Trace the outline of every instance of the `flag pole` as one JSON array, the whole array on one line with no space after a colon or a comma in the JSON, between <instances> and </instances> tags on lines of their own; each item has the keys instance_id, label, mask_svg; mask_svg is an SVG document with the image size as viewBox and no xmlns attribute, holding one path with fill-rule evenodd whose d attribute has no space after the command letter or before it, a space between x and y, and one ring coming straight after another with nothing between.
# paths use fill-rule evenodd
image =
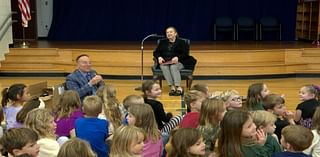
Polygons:
<instances>
[{"instance_id":1,"label":"flag pole","mask_svg":"<svg viewBox=\"0 0 320 157\"><path fill-rule=\"evenodd\" d=\"M27 41L26 43L25 36L25 28L26 27L22 26L23 30L22 28L22 34L23 40L22 38L23 41L20 47L23 48L29 48L29 44L30 45Z\"/></svg>"},{"instance_id":2,"label":"flag pole","mask_svg":"<svg viewBox=\"0 0 320 157\"><path fill-rule=\"evenodd\" d=\"M18 5L21 12L22 29L22 44L19 46L22 48L29 48L29 44L30 45L27 41L26 43L25 32L25 27L28 27L28 21L32 19L31 18L30 5L29 0L18 0Z\"/></svg>"}]
</instances>

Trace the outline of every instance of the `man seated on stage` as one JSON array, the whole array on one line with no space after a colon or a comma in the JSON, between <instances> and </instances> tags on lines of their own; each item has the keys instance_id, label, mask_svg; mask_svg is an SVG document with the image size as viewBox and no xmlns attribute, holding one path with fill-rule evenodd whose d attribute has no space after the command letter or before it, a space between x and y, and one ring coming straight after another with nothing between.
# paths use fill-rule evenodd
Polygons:
<instances>
[{"instance_id":1,"label":"man seated on stage","mask_svg":"<svg viewBox=\"0 0 320 157\"><path fill-rule=\"evenodd\" d=\"M97 75L96 71L92 69L91 68L91 64L89 56L86 54L81 54L76 58L77 68L74 72L68 75L66 79L66 86L68 90L74 90L78 92L81 100L81 103L85 96L94 95L96 94L96 91L99 87L104 85L104 81L101 75Z\"/></svg>"}]
</instances>

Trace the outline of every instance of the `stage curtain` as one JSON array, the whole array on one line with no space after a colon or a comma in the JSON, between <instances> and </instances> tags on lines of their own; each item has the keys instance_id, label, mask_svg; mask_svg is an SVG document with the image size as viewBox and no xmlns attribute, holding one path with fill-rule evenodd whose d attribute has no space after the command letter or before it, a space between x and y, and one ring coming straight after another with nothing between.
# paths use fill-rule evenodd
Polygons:
<instances>
[{"instance_id":1,"label":"stage curtain","mask_svg":"<svg viewBox=\"0 0 320 157\"><path fill-rule=\"evenodd\" d=\"M274 16L278 18L282 24L283 31L283 40L291 41L295 39L295 25L297 0L187 0L96 0L54 0L53 17L52 25L47 39L60 41L77 40L118 41L139 41L147 35L153 33L164 34L164 29L168 26L175 26L178 30L180 35L193 41L208 41L213 40L213 24L215 18L221 16L228 16L234 19L241 16L246 16L251 17L258 21L260 17L269 16Z\"/></svg>"}]
</instances>

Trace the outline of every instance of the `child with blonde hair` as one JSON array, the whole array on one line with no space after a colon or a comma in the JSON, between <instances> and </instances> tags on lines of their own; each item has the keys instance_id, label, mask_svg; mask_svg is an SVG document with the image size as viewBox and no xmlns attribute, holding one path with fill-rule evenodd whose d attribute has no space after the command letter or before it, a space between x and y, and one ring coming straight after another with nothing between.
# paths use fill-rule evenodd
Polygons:
<instances>
[{"instance_id":1,"label":"child with blonde hair","mask_svg":"<svg viewBox=\"0 0 320 157\"><path fill-rule=\"evenodd\" d=\"M269 89L268 89L266 84L262 83L253 83L255 84L251 84L248 89L246 101L245 105L245 109L250 110L248 111L255 110L265 110L263 106L263 101L264 97L268 95L270 93Z\"/></svg>"},{"instance_id":2,"label":"child with blonde hair","mask_svg":"<svg viewBox=\"0 0 320 157\"><path fill-rule=\"evenodd\" d=\"M184 94L184 101L188 108L190 108L190 112L187 113L183 118L180 124L180 128L187 127L197 128L199 124L200 111L202 102L205 98L204 94L202 92L195 90L191 90Z\"/></svg>"},{"instance_id":3,"label":"child with blonde hair","mask_svg":"<svg viewBox=\"0 0 320 157\"><path fill-rule=\"evenodd\" d=\"M126 111L127 113L129 108L129 107L134 105L137 104L144 104L144 98L142 96L138 95L130 95L126 96L123 100L123 104L124 108Z\"/></svg>"},{"instance_id":4,"label":"child with blonde hair","mask_svg":"<svg viewBox=\"0 0 320 157\"><path fill-rule=\"evenodd\" d=\"M57 125L56 132L55 132L58 137L63 136L70 137L70 131L74 129L76 119L83 117L83 113L80 107L80 99L79 95L76 91L72 90L66 90L62 95L56 107L55 112L55 122Z\"/></svg>"},{"instance_id":5,"label":"child with blonde hair","mask_svg":"<svg viewBox=\"0 0 320 157\"><path fill-rule=\"evenodd\" d=\"M71 139L67 141L62 145L58 154L57 157L92 157L96 157L96 155L91 148L89 144L85 141L78 138L71 138Z\"/></svg>"},{"instance_id":6,"label":"child with blonde hair","mask_svg":"<svg viewBox=\"0 0 320 157\"><path fill-rule=\"evenodd\" d=\"M1 122L4 118L5 115L6 123L6 127L7 129L19 127L21 126L16 122L16 116L18 112L22 109L23 103L29 100L30 96L27 86L24 84L13 84L8 88L4 88L2 92L2 100L1 102L2 106L0 118ZM3 110L3 114L2 112ZM4 113L4 117L3 115Z\"/></svg>"},{"instance_id":7,"label":"child with blonde hair","mask_svg":"<svg viewBox=\"0 0 320 157\"><path fill-rule=\"evenodd\" d=\"M129 107L128 124L130 126L135 126L140 128L146 133L146 137L144 145L143 156L161 157L162 153L163 147L163 142L162 140L160 131L158 129L157 124L155 120L154 114L152 109L149 105L145 104L138 104L131 107Z\"/></svg>"},{"instance_id":8,"label":"child with blonde hair","mask_svg":"<svg viewBox=\"0 0 320 157\"><path fill-rule=\"evenodd\" d=\"M312 155L312 157L320 157L320 107L317 107L315 112L313 116L312 123L312 131L313 137L312 144L306 149L303 152L306 154Z\"/></svg>"},{"instance_id":9,"label":"child with blonde hair","mask_svg":"<svg viewBox=\"0 0 320 157\"><path fill-rule=\"evenodd\" d=\"M274 133L276 126L275 127L276 116L273 114L267 111L259 110L251 112L253 121L257 128L263 130L267 137L265 144L266 148L272 153L279 152L283 151L282 150L277 137Z\"/></svg>"},{"instance_id":10,"label":"child with blonde hair","mask_svg":"<svg viewBox=\"0 0 320 157\"><path fill-rule=\"evenodd\" d=\"M213 95L210 93L209 92L209 88L207 84L206 84L199 83L194 85L189 89L192 90L196 90L202 92L205 96L209 98L210 97Z\"/></svg>"},{"instance_id":11,"label":"child with blonde hair","mask_svg":"<svg viewBox=\"0 0 320 157\"><path fill-rule=\"evenodd\" d=\"M288 125L293 124L291 125L295 125L294 119L294 115L291 111L287 111L285 105L285 100L281 95L275 94L268 94L264 99L264 107L266 110L267 111L273 113L276 117L277 119L275 123L276 126L275 133L277 136L279 142L281 138L281 130Z\"/></svg>"},{"instance_id":12,"label":"child with blonde hair","mask_svg":"<svg viewBox=\"0 0 320 157\"><path fill-rule=\"evenodd\" d=\"M115 129L120 126L124 115L124 110L123 106L118 100L116 97L116 89L113 85L109 84L106 84L106 85L102 87L97 90L97 97L98 95L101 99L103 103L103 111L99 116L99 118L109 121L109 135L111 135L113 134Z\"/></svg>"},{"instance_id":13,"label":"child with blonde hair","mask_svg":"<svg viewBox=\"0 0 320 157\"><path fill-rule=\"evenodd\" d=\"M57 156L59 149L59 145L56 140L55 133L56 125L54 121L54 117L51 114L47 109L34 109L28 113L24 123L26 127L31 129L37 133L40 139L36 142L39 144L40 148L39 157L53 157Z\"/></svg>"},{"instance_id":14,"label":"child with blonde hair","mask_svg":"<svg viewBox=\"0 0 320 157\"><path fill-rule=\"evenodd\" d=\"M220 96L221 98L225 103L227 110L240 109L242 108L242 100L241 96L240 96L238 91L234 90L226 90L228 91L224 91Z\"/></svg>"},{"instance_id":15,"label":"child with blonde hair","mask_svg":"<svg viewBox=\"0 0 320 157\"><path fill-rule=\"evenodd\" d=\"M209 156L209 154L213 153L215 146L216 140L218 139L218 135L220 130L220 122L223 118L224 115L226 111L226 108L224 103L222 100L210 98L208 98L202 102L200 113L199 124L198 128L197 128L202 134L203 139L206 145L206 151L205 156Z\"/></svg>"},{"instance_id":16,"label":"child with blonde hair","mask_svg":"<svg viewBox=\"0 0 320 157\"><path fill-rule=\"evenodd\" d=\"M142 129L134 126L129 126L123 125L117 129L113 137L114 141L112 144L110 153L110 157L142 157L143 150L144 146L145 135Z\"/></svg>"},{"instance_id":17,"label":"child with blonde hair","mask_svg":"<svg viewBox=\"0 0 320 157\"><path fill-rule=\"evenodd\" d=\"M253 122L252 116L248 111L240 110L231 110L226 113L223 119L220 124L221 128L220 134L218 142L218 153L219 157L270 157L271 153L268 150L264 145L265 141L265 133L261 130L257 130L256 126Z\"/></svg>"},{"instance_id":18,"label":"child with blonde hair","mask_svg":"<svg viewBox=\"0 0 320 157\"><path fill-rule=\"evenodd\" d=\"M172 140L171 142L172 146L172 150L169 154L169 157L203 157L205 154L205 144L204 142L200 131L194 128L180 128L178 129L173 131L172 134Z\"/></svg>"},{"instance_id":19,"label":"child with blonde hair","mask_svg":"<svg viewBox=\"0 0 320 157\"><path fill-rule=\"evenodd\" d=\"M311 130L299 125L289 125L284 128L283 127L282 133L281 144L283 147L285 151L283 152L274 153L272 156L273 157L310 157L310 155L304 154L303 151L311 145L313 137Z\"/></svg>"},{"instance_id":20,"label":"child with blonde hair","mask_svg":"<svg viewBox=\"0 0 320 157\"><path fill-rule=\"evenodd\" d=\"M36 132L28 128L12 128L8 130L7 130L1 138L0 140L0 144L3 148L4 150L8 151L10 155L15 156L19 156L23 154L27 154L31 156L32 157L38 157L39 153L39 145L37 144L38 136Z\"/></svg>"},{"instance_id":21,"label":"child with blonde hair","mask_svg":"<svg viewBox=\"0 0 320 157\"><path fill-rule=\"evenodd\" d=\"M145 81L144 81L142 85L142 89L144 100L145 103L151 106L155 115L156 123L157 121L158 128L160 131L163 127L165 122L166 123L170 121L169 120L172 118L172 114L170 113L167 114L164 110L163 105L160 101L156 100L161 96L162 92L162 91L159 84L153 81L149 80Z\"/></svg>"},{"instance_id":22,"label":"child with blonde hair","mask_svg":"<svg viewBox=\"0 0 320 157\"><path fill-rule=\"evenodd\" d=\"M295 114L294 118L295 122L301 125L310 129L312 128L312 118L315 111L315 108L319 106L319 102L317 99L319 92L315 86L313 85L306 85L300 88L299 94L300 100L302 101L301 103L297 105Z\"/></svg>"},{"instance_id":23,"label":"child with blonde hair","mask_svg":"<svg viewBox=\"0 0 320 157\"><path fill-rule=\"evenodd\" d=\"M103 119L99 119L98 116L102 111L103 102L102 101L99 96L86 96L83 102L83 111L86 115L82 118L78 118L75 123L75 131L76 137L80 138L89 142L91 146L92 149L94 150L98 157L104 157L108 156L109 152L109 147L105 142L108 136L108 130L109 122Z\"/></svg>"},{"instance_id":24,"label":"child with blonde hair","mask_svg":"<svg viewBox=\"0 0 320 157\"><path fill-rule=\"evenodd\" d=\"M123 104L125 111L124 117L122 123L124 124L128 124L127 119L128 114L128 110L130 106L133 106L137 104L144 104L144 98L142 96L136 95L129 95L125 97L123 101Z\"/></svg>"}]
</instances>

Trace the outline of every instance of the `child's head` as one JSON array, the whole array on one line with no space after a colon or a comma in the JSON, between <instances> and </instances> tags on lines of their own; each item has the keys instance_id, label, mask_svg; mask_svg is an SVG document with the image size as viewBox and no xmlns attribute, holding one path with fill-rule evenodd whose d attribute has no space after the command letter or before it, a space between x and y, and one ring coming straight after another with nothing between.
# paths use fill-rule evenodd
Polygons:
<instances>
[{"instance_id":1,"label":"child's head","mask_svg":"<svg viewBox=\"0 0 320 157\"><path fill-rule=\"evenodd\" d=\"M233 156L243 156L242 152L240 147L243 141L242 139L251 138L255 136L256 134L256 127L249 112L248 111L240 110L231 110L226 113L223 119L220 124L221 128L220 135L218 142L218 149L220 156L224 157Z\"/></svg>"},{"instance_id":2,"label":"child's head","mask_svg":"<svg viewBox=\"0 0 320 157\"><path fill-rule=\"evenodd\" d=\"M14 156L16 156L24 154L28 154L32 156L33 157L37 157L39 153L39 145L37 144L38 136L36 132L28 128L12 128L4 132L4 134L0 140L0 142L4 149Z\"/></svg>"},{"instance_id":3,"label":"child's head","mask_svg":"<svg viewBox=\"0 0 320 157\"><path fill-rule=\"evenodd\" d=\"M144 104L144 100L143 97L136 95L128 95L128 96L124 98L123 103L124 108L127 110L128 110L129 106L132 106L136 104Z\"/></svg>"},{"instance_id":4,"label":"child's head","mask_svg":"<svg viewBox=\"0 0 320 157\"><path fill-rule=\"evenodd\" d=\"M234 90L229 90L225 91L220 95L221 99L225 102L226 106L227 109L229 110L236 109L240 109L242 106L242 100L241 96L240 96L238 91Z\"/></svg>"},{"instance_id":5,"label":"child's head","mask_svg":"<svg viewBox=\"0 0 320 157\"><path fill-rule=\"evenodd\" d=\"M196 84L192 86L190 90L196 90L202 92L206 97L210 97L211 96L209 92L209 89L207 84L203 84L199 83L200 84Z\"/></svg>"},{"instance_id":6,"label":"child's head","mask_svg":"<svg viewBox=\"0 0 320 157\"><path fill-rule=\"evenodd\" d=\"M320 131L320 107L317 107L314 113L312 120L312 128L318 131L319 133Z\"/></svg>"},{"instance_id":7,"label":"child's head","mask_svg":"<svg viewBox=\"0 0 320 157\"><path fill-rule=\"evenodd\" d=\"M273 134L275 130L276 126L275 125L276 118L275 115L270 112L261 110L257 110L259 111L254 111L251 113L253 121L258 129L262 129L265 133Z\"/></svg>"},{"instance_id":8,"label":"child's head","mask_svg":"<svg viewBox=\"0 0 320 157\"><path fill-rule=\"evenodd\" d=\"M124 126L119 127L115 132L112 143L111 148L110 156L119 157L127 157L137 155L141 155L143 151L144 145L145 136L143 130L137 127L133 126L126 126L122 125Z\"/></svg>"},{"instance_id":9,"label":"child's head","mask_svg":"<svg viewBox=\"0 0 320 157\"><path fill-rule=\"evenodd\" d=\"M101 98L97 96L87 96L83 101L83 112L84 112L86 116L91 117L97 117L102 111L102 106L103 106Z\"/></svg>"},{"instance_id":10,"label":"child's head","mask_svg":"<svg viewBox=\"0 0 320 157\"><path fill-rule=\"evenodd\" d=\"M112 99L116 99L116 93L117 95L116 88L111 84L106 84L105 86L107 95L107 99L109 100Z\"/></svg>"},{"instance_id":11,"label":"child's head","mask_svg":"<svg viewBox=\"0 0 320 157\"><path fill-rule=\"evenodd\" d=\"M129 107L128 121L128 125L131 126L135 126L141 128L147 133L147 137L151 137L155 142L160 136L158 131L158 127L155 118L153 110L150 105L142 104L139 104Z\"/></svg>"},{"instance_id":12,"label":"child's head","mask_svg":"<svg viewBox=\"0 0 320 157\"><path fill-rule=\"evenodd\" d=\"M107 84L104 86L100 87L97 91L96 95L100 97L102 100L104 104L109 105L117 105L119 103L116 96L117 92L116 93L116 88L111 84Z\"/></svg>"},{"instance_id":13,"label":"child's head","mask_svg":"<svg viewBox=\"0 0 320 157\"><path fill-rule=\"evenodd\" d=\"M71 138L71 139L65 142L61 147L57 156L58 157L74 157L78 156L85 157L96 157L96 155L91 148L89 144L85 141L78 138Z\"/></svg>"},{"instance_id":14,"label":"child's head","mask_svg":"<svg viewBox=\"0 0 320 157\"><path fill-rule=\"evenodd\" d=\"M116 90L114 86L110 84L106 84L105 86L101 87L97 90L97 97L98 95L101 99L103 103L102 108L103 108L102 110L106 118L112 123L115 128L119 127L121 124L122 118L122 114L120 109L118 105L119 105L119 103L116 97Z\"/></svg>"},{"instance_id":15,"label":"child's head","mask_svg":"<svg viewBox=\"0 0 320 157\"><path fill-rule=\"evenodd\" d=\"M56 123L55 125L54 119L50 112L46 109L34 109L27 114L24 124L25 124L25 127L29 128L36 132L40 138L50 137L54 137L55 135Z\"/></svg>"},{"instance_id":16,"label":"child's head","mask_svg":"<svg viewBox=\"0 0 320 157\"><path fill-rule=\"evenodd\" d=\"M262 102L263 98L268 95L270 91L268 89L266 85L267 84L261 83L254 83L249 86L247 94L246 106L249 110L255 105Z\"/></svg>"},{"instance_id":17,"label":"child's head","mask_svg":"<svg viewBox=\"0 0 320 157\"><path fill-rule=\"evenodd\" d=\"M264 101L264 107L267 111L271 112L276 115L279 116L284 116L286 112L285 101L285 99L279 95L277 94L270 94L265 97L263 103Z\"/></svg>"},{"instance_id":18,"label":"child's head","mask_svg":"<svg viewBox=\"0 0 320 157\"><path fill-rule=\"evenodd\" d=\"M317 89L314 85L306 85L302 87L301 88L299 92L299 96L301 101L304 101L316 98L318 97L319 93Z\"/></svg>"},{"instance_id":19,"label":"child's head","mask_svg":"<svg viewBox=\"0 0 320 157\"><path fill-rule=\"evenodd\" d=\"M304 127L300 125L289 125L282 129L281 134L281 145L288 151L302 151L309 147L311 144L313 139L313 135L310 129Z\"/></svg>"},{"instance_id":20,"label":"child's head","mask_svg":"<svg viewBox=\"0 0 320 157\"><path fill-rule=\"evenodd\" d=\"M73 90L66 90L62 95L59 101L59 102L56 107L57 118L64 118L70 116L74 110L80 107L80 98L78 92L77 92Z\"/></svg>"},{"instance_id":21,"label":"child's head","mask_svg":"<svg viewBox=\"0 0 320 157\"><path fill-rule=\"evenodd\" d=\"M152 127L157 123L153 123L155 122L155 117L153 111L153 110L149 105L143 104L138 104L134 106L131 106L128 111L129 112L128 117L128 124L131 126L136 126L141 128L146 127Z\"/></svg>"},{"instance_id":22,"label":"child's head","mask_svg":"<svg viewBox=\"0 0 320 157\"><path fill-rule=\"evenodd\" d=\"M221 97L223 93L223 91L214 91L211 96L211 98L220 99L221 99Z\"/></svg>"},{"instance_id":23,"label":"child's head","mask_svg":"<svg viewBox=\"0 0 320 157\"><path fill-rule=\"evenodd\" d=\"M172 145L172 150L169 155L171 157L181 157L204 156L205 154L205 144L203 140L202 135L200 131L194 128L180 128L178 129L173 131L172 134L172 139L171 143Z\"/></svg>"},{"instance_id":24,"label":"child's head","mask_svg":"<svg viewBox=\"0 0 320 157\"><path fill-rule=\"evenodd\" d=\"M162 91L159 84L153 81L149 80L145 81L144 81L142 85L142 91L145 98L159 98L161 95Z\"/></svg>"},{"instance_id":25,"label":"child's head","mask_svg":"<svg viewBox=\"0 0 320 157\"><path fill-rule=\"evenodd\" d=\"M107 108L105 106L107 105L104 105L104 114L109 121L113 124L114 128L115 128L119 127L122 123L123 118L122 115L120 108L118 106L112 105Z\"/></svg>"},{"instance_id":26,"label":"child's head","mask_svg":"<svg viewBox=\"0 0 320 157\"><path fill-rule=\"evenodd\" d=\"M2 103L1 101L2 106L6 106L9 101L16 102L24 102L28 100L29 98L29 93L28 89L25 84L13 84L8 88L4 88L2 92Z\"/></svg>"},{"instance_id":27,"label":"child's head","mask_svg":"<svg viewBox=\"0 0 320 157\"><path fill-rule=\"evenodd\" d=\"M43 106L44 109L43 101L41 101L38 97L34 97L36 98L31 99L24 104L21 110L17 113L16 117L16 121L22 124L23 124L28 113L32 110L37 108L41 108Z\"/></svg>"},{"instance_id":28,"label":"child's head","mask_svg":"<svg viewBox=\"0 0 320 157\"><path fill-rule=\"evenodd\" d=\"M202 103L200 112L199 125L206 125L211 124L209 125L214 126L218 125L221 120L222 120L225 113L226 109L224 102L222 100L211 98L206 98Z\"/></svg>"},{"instance_id":29,"label":"child's head","mask_svg":"<svg viewBox=\"0 0 320 157\"><path fill-rule=\"evenodd\" d=\"M198 112L200 111L202 102L205 98L204 94L202 92L195 90L191 90L186 93L185 93L184 97L184 101L187 106L187 107L191 109L191 111Z\"/></svg>"}]
</instances>

